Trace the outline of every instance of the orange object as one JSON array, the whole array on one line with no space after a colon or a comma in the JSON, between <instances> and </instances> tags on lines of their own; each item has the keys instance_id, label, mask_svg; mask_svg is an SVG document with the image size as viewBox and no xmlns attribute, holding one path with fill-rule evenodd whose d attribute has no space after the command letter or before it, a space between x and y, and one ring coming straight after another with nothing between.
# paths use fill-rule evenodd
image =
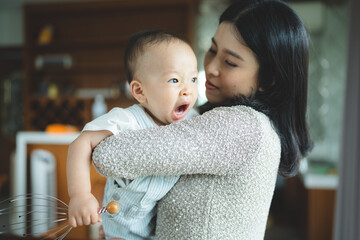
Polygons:
<instances>
[{"instance_id":1,"label":"orange object","mask_svg":"<svg viewBox=\"0 0 360 240\"><path fill-rule=\"evenodd\" d=\"M79 132L78 128L74 126L70 125L60 124L50 124L46 127L45 131L49 133L72 133Z\"/></svg>"},{"instance_id":2,"label":"orange object","mask_svg":"<svg viewBox=\"0 0 360 240\"><path fill-rule=\"evenodd\" d=\"M117 202L113 201L111 202L109 202L106 208L107 212L111 213L109 214L114 214L118 212L120 207L119 208L119 204Z\"/></svg>"},{"instance_id":3,"label":"orange object","mask_svg":"<svg viewBox=\"0 0 360 240\"><path fill-rule=\"evenodd\" d=\"M38 43L41 45L46 45L51 43L53 39L53 35L54 29L52 25L47 25L42 28L38 38Z\"/></svg>"}]
</instances>

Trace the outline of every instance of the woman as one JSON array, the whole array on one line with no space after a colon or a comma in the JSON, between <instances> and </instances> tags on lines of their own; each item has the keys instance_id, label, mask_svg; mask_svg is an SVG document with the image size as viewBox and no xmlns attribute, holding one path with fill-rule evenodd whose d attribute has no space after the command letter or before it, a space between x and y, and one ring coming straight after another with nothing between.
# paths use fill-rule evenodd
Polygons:
<instances>
[{"instance_id":1,"label":"woman","mask_svg":"<svg viewBox=\"0 0 360 240\"><path fill-rule=\"evenodd\" d=\"M206 76L206 95L209 102L201 108L205 113L190 120L154 129L127 132L105 139L95 150L93 154L94 163L100 172L106 176L131 178L149 175L183 175L170 192L160 202L158 207L156 239L263 239L268 214L277 175L289 176L295 173L300 159L307 155L312 146L306 123L307 76L308 66L308 36L300 19L285 3L275 0L242 0L234 3L226 9L220 18L220 23L204 61Z\"/></svg>"}]
</instances>

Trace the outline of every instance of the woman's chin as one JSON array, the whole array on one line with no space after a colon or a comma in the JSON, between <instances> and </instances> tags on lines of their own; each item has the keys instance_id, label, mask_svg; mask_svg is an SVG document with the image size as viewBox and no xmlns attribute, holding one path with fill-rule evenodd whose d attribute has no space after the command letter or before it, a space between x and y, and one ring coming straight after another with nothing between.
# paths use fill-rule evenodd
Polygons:
<instances>
[{"instance_id":1,"label":"woman's chin","mask_svg":"<svg viewBox=\"0 0 360 240\"><path fill-rule=\"evenodd\" d=\"M221 103L223 101L222 97L218 94L215 94L214 91L208 90L206 90L206 97L208 101L209 102L213 104Z\"/></svg>"}]
</instances>

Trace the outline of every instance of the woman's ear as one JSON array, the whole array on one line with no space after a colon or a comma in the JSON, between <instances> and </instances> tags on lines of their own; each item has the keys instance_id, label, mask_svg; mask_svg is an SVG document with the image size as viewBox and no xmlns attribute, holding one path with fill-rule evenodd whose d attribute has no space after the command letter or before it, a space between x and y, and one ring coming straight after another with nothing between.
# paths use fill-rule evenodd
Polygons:
<instances>
[{"instance_id":1,"label":"woman's ear","mask_svg":"<svg viewBox=\"0 0 360 240\"><path fill-rule=\"evenodd\" d=\"M143 90L142 83L140 81L136 80L132 80L130 84L130 88L131 92L134 97L139 103L143 103L146 102L146 98L145 94Z\"/></svg>"},{"instance_id":2,"label":"woman's ear","mask_svg":"<svg viewBox=\"0 0 360 240\"><path fill-rule=\"evenodd\" d=\"M266 87L268 88L269 87L273 87L275 84L275 77L273 77L273 80L270 86ZM260 92L264 92L265 89L262 87L258 87L258 91Z\"/></svg>"}]
</instances>

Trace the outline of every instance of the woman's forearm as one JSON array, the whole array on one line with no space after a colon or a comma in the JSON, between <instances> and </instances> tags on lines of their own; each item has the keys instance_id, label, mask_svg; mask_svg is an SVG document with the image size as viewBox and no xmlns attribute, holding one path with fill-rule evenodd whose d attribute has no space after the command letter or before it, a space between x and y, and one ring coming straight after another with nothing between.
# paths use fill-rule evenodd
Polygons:
<instances>
[{"instance_id":1,"label":"woman's forearm","mask_svg":"<svg viewBox=\"0 0 360 240\"><path fill-rule=\"evenodd\" d=\"M215 109L192 119L168 125L163 127L136 131L127 131L108 138L101 142L94 150L93 157L94 164L100 173L108 177L119 177L134 178L139 176L156 175L199 174L215 174L219 175L234 174L244 163L244 159L250 160L256 153L260 143L261 134L259 121L252 109L245 107L226 107Z\"/></svg>"}]
</instances>

